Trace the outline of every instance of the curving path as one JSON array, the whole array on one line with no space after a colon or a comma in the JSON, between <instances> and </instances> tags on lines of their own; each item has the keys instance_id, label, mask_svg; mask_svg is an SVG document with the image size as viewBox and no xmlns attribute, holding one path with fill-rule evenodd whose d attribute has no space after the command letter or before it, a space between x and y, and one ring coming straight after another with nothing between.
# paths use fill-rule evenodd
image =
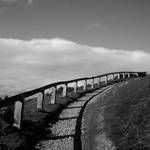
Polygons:
<instances>
[{"instance_id":1,"label":"curving path","mask_svg":"<svg viewBox=\"0 0 150 150\"><path fill-rule=\"evenodd\" d=\"M52 125L53 124L49 124L49 130L53 133L50 135L45 135L49 138L48 139L40 141L36 144L35 148L41 150L81 150L82 148L81 140L81 136L84 131L84 127L82 127L82 116L85 108L88 103L92 98L101 93L107 89L111 88L111 86L107 86L92 92L93 93L88 93L83 96L76 101L68 105L66 109L65 108L59 116L59 121Z\"/></svg>"},{"instance_id":2,"label":"curving path","mask_svg":"<svg viewBox=\"0 0 150 150\"><path fill-rule=\"evenodd\" d=\"M105 126L104 113L107 106L105 99L105 96L110 93L110 91L114 90L114 88L108 88L108 89L94 97L88 104L86 107L82 116L82 128L84 129L81 135L82 145L82 150L115 150L116 148L112 142L112 141L108 139L105 130Z\"/></svg>"}]
</instances>

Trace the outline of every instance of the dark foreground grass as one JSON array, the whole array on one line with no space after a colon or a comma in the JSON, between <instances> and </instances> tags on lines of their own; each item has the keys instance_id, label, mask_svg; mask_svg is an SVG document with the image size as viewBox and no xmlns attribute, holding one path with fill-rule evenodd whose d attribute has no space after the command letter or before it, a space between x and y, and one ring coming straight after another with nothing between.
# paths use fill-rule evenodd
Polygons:
<instances>
[{"instance_id":1,"label":"dark foreground grass","mask_svg":"<svg viewBox=\"0 0 150 150\"><path fill-rule=\"evenodd\" d=\"M118 150L150 150L150 76L148 76L140 79L130 80L127 84L120 87L115 90L117 91L110 93L107 97L106 95L105 99L107 103L107 106L105 110L105 128L107 136L112 140L117 149Z\"/></svg>"}]
</instances>

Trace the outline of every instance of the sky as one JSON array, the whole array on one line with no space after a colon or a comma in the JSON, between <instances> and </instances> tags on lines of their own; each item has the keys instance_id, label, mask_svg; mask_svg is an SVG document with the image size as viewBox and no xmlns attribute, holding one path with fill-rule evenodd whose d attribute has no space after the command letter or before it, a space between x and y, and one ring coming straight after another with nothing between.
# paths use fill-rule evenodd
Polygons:
<instances>
[{"instance_id":1,"label":"sky","mask_svg":"<svg viewBox=\"0 0 150 150\"><path fill-rule=\"evenodd\" d=\"M150 45L150 1L148 0L0 0L0 94L10 94L28 90L49 83L56 81L71 79L79 77L91 76L113 71L131 70L132 71L149 71L150 57L149 49Z\"/></svg>"}]
</instances>

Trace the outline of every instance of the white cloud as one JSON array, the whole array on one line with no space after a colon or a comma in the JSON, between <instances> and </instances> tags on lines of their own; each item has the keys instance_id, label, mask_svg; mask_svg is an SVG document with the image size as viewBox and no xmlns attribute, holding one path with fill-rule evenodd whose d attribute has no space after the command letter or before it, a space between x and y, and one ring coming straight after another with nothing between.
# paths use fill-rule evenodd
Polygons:
<instances>
[{"instance_id":1,"label":"white cloud","mask_svg":"<svg viewBox=\"0 0 150 150\"><path fill-rule=\"evenodd\" d=\"M20 0L1 0L2 2L9 3L15 3L20 2L20 3L24 1ZM34 1L35 0L26 0L26 4L29 6L33 6L32 5Z\"/></svg>"},{"instance_id":2,"label":"white cloud","mask_svg":"<svg viewBox=\"0 0 150 150\"><path fill-rule=\"evenodd\" d=\"M90 47L85 45L81 45L74 42L63 39L58 38L52 39L33 39L29 41L25 41L16 39L8 39L0 38L0 90L1 94L10 94L20 92L56 81L72 79L75 78L101 74L103 73L117 71L126 70L149 71L150 58L150 54L142 51L137 50L133 51L125 50L112 50L101 47Z\"/></svg>"},{"instance_id":3,"label":"white cloud","mask_svg":"<svg viewBox=\"0 0 150 150\"><path fill-rule=\"evenodd\" d=\"M34 0L28 0L27 4L31 6L33 4Z\"/></svg>"},{"instance_id":4,"label":"white cloud","mask_svg":"<svg viewBox=\"0 0 150 150\"><path fill-rule=\"evenodd\" d=\"M103 25L97 22L94 22L92 25L96 27L102 27Z\"/></svg>"},{"instance_id":5,"label":"white cloud","mask_svg":"<svg viewBox=\"0 0 150 150\"><path fill-rule=\"evenodd\" d=\"M94 28L92 27L96 28L107 29L105 28L107 27L102 24L98 22L95 22L87 24L88 29L89 28Z\"/></svg>"},{"instance_id":6,"label":"white cloud","mask_svg":"<svg viewBox=\"0 0 150 150\"><path fill-rule=\"evenodd\" d=\"M17 0L1 0L4 2L9 2L7 3L12 2L17 2Z\"/></svg>"}]
</instances>

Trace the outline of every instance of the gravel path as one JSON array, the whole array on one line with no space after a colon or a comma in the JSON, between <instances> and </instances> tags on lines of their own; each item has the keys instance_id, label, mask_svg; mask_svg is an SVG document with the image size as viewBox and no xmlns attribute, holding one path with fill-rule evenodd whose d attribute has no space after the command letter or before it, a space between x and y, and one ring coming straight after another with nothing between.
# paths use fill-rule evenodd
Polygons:
<instances>
[{"instance_id":1,"label":"gravel path","mask_svg":"<svg viewBox=\"0 0 150 150\"><path fill-rule=\"evenodd\" d=\"M77 134L76 131L77 119L78 121L81 110L86 103L94 96L106 89L109 87L105 87L90 93L88 93L83 96L76 101L68 105L66 109L65 108L59 116L59 121L54 124L53 125L49 124L49 129L52 133L47 140L43 140L38 142L35 147L36 149L43 150L72 150L76 149L77 146L74 146L75 135ZM81 133L82 131L84 129L81 129ZM81 117L80 119L82 119Z\"/></svg>"}]
</instances>

